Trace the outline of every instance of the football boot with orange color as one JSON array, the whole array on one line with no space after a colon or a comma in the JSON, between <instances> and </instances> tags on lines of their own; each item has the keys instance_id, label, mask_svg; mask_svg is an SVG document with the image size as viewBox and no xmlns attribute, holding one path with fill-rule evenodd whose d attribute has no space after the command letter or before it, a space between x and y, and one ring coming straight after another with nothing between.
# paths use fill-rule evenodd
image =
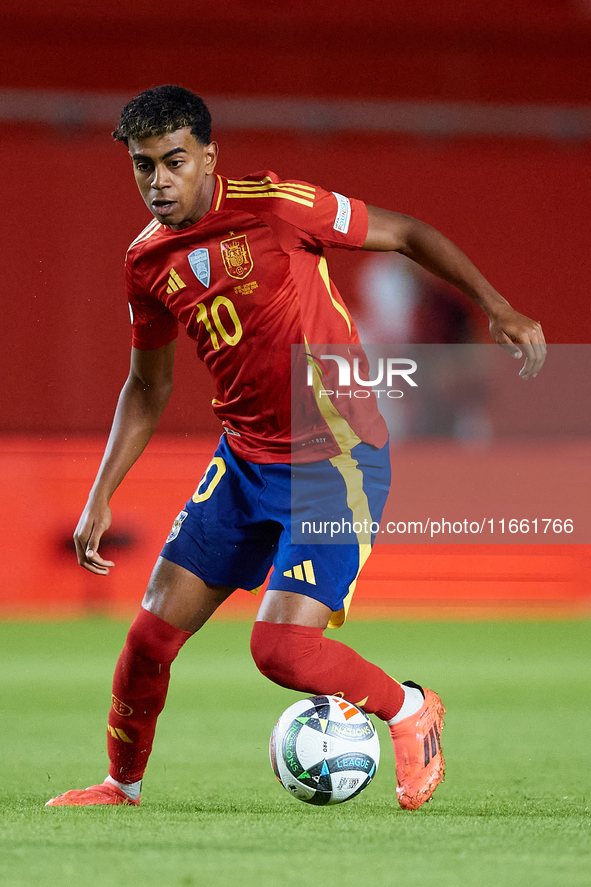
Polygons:
<instances>
[{"instance_id":1,"label":"football boot with orange color","mask_svg":"<svg viewBox=\"0 0 591 887\"><path fill-rule=\"evenodd\" d=\"M70 790L46 802L45 806L81 806L104 805L126 805L139 806L141 800L133 800L115 785L108 783L104 783L91 786L84 790Z\"/></svg>"},{"instance_id":2,"label":"football boot with orange color","mask_svg":"<svg viewBox=\"0 0 591 887\"><path fill-rule=\"evenodd\" d=\"M404 810L414 810L430 799L439 783L443 781L445 764L441 748L441 734L444 723L445 709L440 698L435 692L423 688L411 681L405 681L404 685L419 689L423 693L424 702L419 711L396 724L388 725L393 742L396 764L397 787L396 793L399 804Z\"/></svg>"}]
</instances>

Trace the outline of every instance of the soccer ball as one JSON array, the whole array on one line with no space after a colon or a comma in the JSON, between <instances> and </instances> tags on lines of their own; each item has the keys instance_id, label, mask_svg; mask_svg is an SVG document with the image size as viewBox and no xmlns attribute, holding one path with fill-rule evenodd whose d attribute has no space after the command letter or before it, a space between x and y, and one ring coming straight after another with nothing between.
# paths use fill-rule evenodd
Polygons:
<instances>
[{"instance_id":1,"label":"soccer ball","mask_svg":"<svg viewBox=\"0 0 591 887\"><path fill-rule=\"evenodd\" d=\"M321 695L301 700L292 705L281 715L272 732L269 750L272 767L283 787L295 798L319 806L344 802L356 796L369 785L377 770L380 753L379 741L374 725L363 711L339 697Z\"/></svg>"}]
</instances>

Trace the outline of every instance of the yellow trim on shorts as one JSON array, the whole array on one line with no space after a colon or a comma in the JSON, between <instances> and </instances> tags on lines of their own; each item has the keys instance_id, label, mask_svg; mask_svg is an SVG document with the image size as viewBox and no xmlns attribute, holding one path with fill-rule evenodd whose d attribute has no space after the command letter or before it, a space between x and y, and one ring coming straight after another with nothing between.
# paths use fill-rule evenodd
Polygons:
<instances>
[{"instance_id":1,"label":"yellow trim on shorts","mask_svg":"<svg viewBox=\"0 0 591 887\"><path fill-rule=\"evenodd\" d=\"M347 504L351 510L353 521L367 527L371 527L372 519L366 492L363 488L363 474L356 459L351 454L351 449L361 443L361 439L353 430L328 397L320 397L320 392L324 387L316 366L312 365L312 379L316 403L324 420L332 433L341 451L340 455L336 456L329 460L331 465L338 470L345 483L347 494ZM345 622L361 570L371 553L371 531L357 533L357 540L359 547L359 564L355 577L349 586L349 590L343 602L342 609L334 611L328 623L328 628L340 628ZM307 339L304 338L306 353L313 357Z\"/></svg>"},{"instance_id":2,"label":"yellow trim on shorts","mask_svg":"<svg viewBox=\"0 0 591 887\"><path fill-rule=\"evenodd\" d=\"M333 612L328 624L328 628L337 628L343 625L347 616L359 575L372 550L371 539L371 525L372 519L368 499L363 487L363 473L358 467L358 462L352 456L350 452L346 452L330 459L330 463L339 471L345 483L347 494L347 505L351 509L353 522L360 523L362 527L368 527L367 531L356 533L359 547L359 563L356 575L350 585L341 610Z\"/></svg>"},{"instance_id":3,"label":"yellow trim on shorts","mask_svg":"<svg viewBox=\"0 0 591 887\"><path fill-rule=\"evenodd\" d=\"M328 397L320 398L320 392L324 387L317 369L313 364L313 388L317 405L336 442L341 450L341 454L328 460L337 468L345 483L347 494L347 504L351 510L353 522L359 522L364 526L370 527L372 519L367 496L363 488L363 473L358 467L358 462L351 456L351 449L362 442L346 420L339 412ZM357 534L359 549L359 566L355 577L344 600L341 610L333 612L328 624L328 628L337 628L344 625L360 572L371 552L371 532ZM305 340L306 353L312 356L307 340Z\"/></svg>"}]
</instances>

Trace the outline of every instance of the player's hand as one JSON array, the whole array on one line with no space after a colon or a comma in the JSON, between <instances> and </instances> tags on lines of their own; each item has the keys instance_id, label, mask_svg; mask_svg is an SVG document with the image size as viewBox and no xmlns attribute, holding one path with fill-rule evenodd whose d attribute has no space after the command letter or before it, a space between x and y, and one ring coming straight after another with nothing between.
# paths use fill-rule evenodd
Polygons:
<instances>
[{"instance_id":1,"label":"player's hand","mask_svg":"<svg viewBox=\"0 0 591 887\"><path fill-rule=\"evenodd\" d=\"M521 378L528 379L537 375L544 363L546 355L546 344L541 324L517 312L508 305L490 317L489 329L493 340L510 353L514 358L518 359L525 355L525 362L519 373Z\"/></svg>"},{"instance_id":2,"label":"player's hand","mask_svg":"<svg viewBox=\"0 0 591 887\"><path fill-rule=\"evenodd\" d=\"M107 575L114 562L102 558L99 554L98 550L102 534L111 526L112 514L110 507L106 504L99 507L89 502L84 510L74 534L74 540L79 564L86 569L98 575Z\"/></svg>"}]
</instances>

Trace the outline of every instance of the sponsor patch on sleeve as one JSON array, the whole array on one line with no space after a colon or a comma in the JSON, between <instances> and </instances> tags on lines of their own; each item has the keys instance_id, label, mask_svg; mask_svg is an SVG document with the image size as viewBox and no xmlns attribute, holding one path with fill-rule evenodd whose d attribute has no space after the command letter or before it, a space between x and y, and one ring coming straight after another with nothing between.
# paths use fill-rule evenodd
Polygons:
<instances>
[{"instance_id":1,"label":"sponsor patch on sleeve","mask_svg":"<svg viewBox=\"0 0 591 887\"><path fill-rule=\"evenodd\" d=\"M348 198L334 191L333 193L337 200L337 212L333 228L338 231L345 234L348 232L351 214L351 206Z\"/></svg>"}]
</instances>

